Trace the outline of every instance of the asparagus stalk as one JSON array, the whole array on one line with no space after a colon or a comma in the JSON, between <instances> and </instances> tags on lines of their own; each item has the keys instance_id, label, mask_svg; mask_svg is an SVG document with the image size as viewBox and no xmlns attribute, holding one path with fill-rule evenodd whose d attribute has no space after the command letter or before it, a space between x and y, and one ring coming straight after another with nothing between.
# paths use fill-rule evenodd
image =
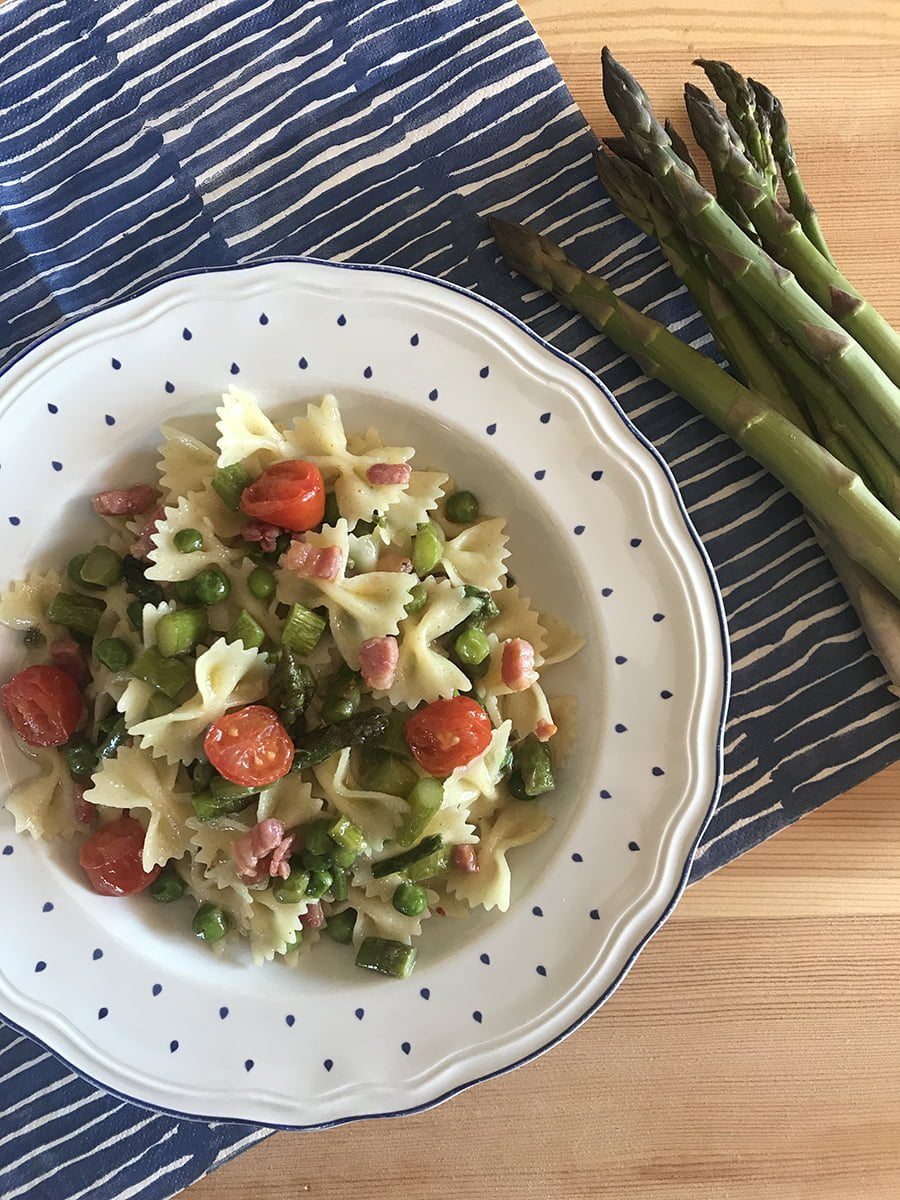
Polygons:
<instances>
[{"instance_id":1,"label":"asparagus stalk","mask_svg":"<svg viewBox=\"0 0 900 1200\"><path fill-rule=\"evenodd\" d=\"M671 120L667 117L664 122L664 128L672 143L673 149L685 165L689 167L696 179L700 179L699 172L687 146Z\"/></svg>"},{"instance_id":2,"label":"asparagus stalk","mask_svg":"<svg viewBox=\"0 0 900 1200\"><path fill-rule=\"evenodd\" d=\"M808 195L800 173L789 137L787 121L780 100L764 85L749 78L748 82L757 98L757 112L766 117L773 155L779 167L788 194L790 211L799 221L807 237L829 263L836 265L819 223L817 212Z\"/></svg>"},{"instance_id":3,"label":"asparagus stalk","mask_svg":"<svg viewBox=\"0 0 900 1200\"><path fill-rule=\"evenodd\" d=\"M852 394L861 415L895 461L900 462L900 390L852 337L807 294L794 277L742 232L677 157L641 86L603 49L604 91L609 105L625 133L696 240L705 245L717 261L830 376L848 394Z\"/></svg>"},{"instance_id":4,"label":"asparagus stalk","mask_svg":"<svg viewBox=\"0 0 900 1200\"><path fill-rule=\"evenodd\" d=\"M706 357L680 341L663 326L619 299L604 280L581 271L555 243L525 228L491 218L491 229L506 262L568 307L581 313L600 331L606 333L625 352L631 355L648 375L659 377L707 416L786 486L825 529L831 531L857 563L869 570L895 598L900 598L900 522L865 486L861 480L767 403L765 397L743 386Z\"/></svg>"},{"instance_id":5,"label":"asparagus stalk","mask_svg":"<svg viewBox=\"0 0 900 1200\"><path fill-rule=\"evenodd\" d=\"M709 79L716 93L725 105L729 121L740 137L748 157L754 164L764 178L768 194L774 198L777 190L777 173L769 134L767 114L759 109L756 94L744 77L730 65L721 61L698 58L693 64L701 67Z\"/></svg>"},{"instance_id":6,"label":"asparagus stalk","mask_svg":"<svg viewBox=\"0 0 900 1200\"><path fill-rule=\"evenodd\" d=\"M774 407L806 433L810 432L806 419L753 333L733 302L713 278L689 240L679 230L668 206L653 178L639 166L598 149L594 154L594 165L601 183L626 216L647 234L656 237L676 274L692 294L723 353L745 383L766 395Z\"/></svg>"},{"instance_id":7,"label":"asparagus stalk","mask_svg":"<svg viewBox=\"0 0 900 1200\"><path fill-rule=\"evenodd\" d=\"M900 384L900 337L873 306L864 299L834 265L826 260L806 235L800 222L768 192L765 178L733 138L730 124L701 91L689 86L685 89L685 103L697 141L709 157L715 176L728 176L734 194L767 246L773 251L782 267L792 272L813 299L843 327L870 355L895 384Z\"/></svg>"}]
</instances>

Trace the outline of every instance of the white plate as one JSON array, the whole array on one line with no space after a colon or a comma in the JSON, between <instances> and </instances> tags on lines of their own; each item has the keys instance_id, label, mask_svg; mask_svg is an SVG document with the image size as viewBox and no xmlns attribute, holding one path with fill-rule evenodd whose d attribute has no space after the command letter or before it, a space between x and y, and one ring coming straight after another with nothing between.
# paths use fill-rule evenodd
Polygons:
<instances>
[{"instance_id":1,"label":"white plate","mask_svg":"<svg viewBox=\"0 0 900 1200\"><path fill-rule=\"evenodd\" d=\"M303 261L282 261L177 277L60 329L6 369L0 392L0 560L4 582L33 565L58 565L91 535L86 496L100 487L133 482L151 462L161 420L212 411L221 389L236 381L285 414L328 389L339 396L349 429L375 422L391 443L416 445L418 462L442 467L479 494L485 511L509 515L513 573L527 595L586 634L588 648L547 678L549 691L578 698L579 732L574 754L549 805L557 818L548 836L513 855L513 903L508 913L426 923L415 974L407 981L385 980L356 969L344 947L318 945L298 972L273 964L255 969L244 954L221 960L190 938L188 901L164 908L145 895L128 902L96 896L82 883L72 843L38 843L15 835L9 814L0 813L0 905L7 915L0 950L0 1013L103 1086L141 1103L182 1114L303 1127L420 1109L532 1057L571 1031L609 995L676 900L717 795L728 670L726 630L712 571L666 468L595 378L499 309L452 286L400 271ZM3 722L1 790L26 772ZM5 630L0 641L0 677L8 678L22 657L18 639Z\"/></svg>"}]
</instances>

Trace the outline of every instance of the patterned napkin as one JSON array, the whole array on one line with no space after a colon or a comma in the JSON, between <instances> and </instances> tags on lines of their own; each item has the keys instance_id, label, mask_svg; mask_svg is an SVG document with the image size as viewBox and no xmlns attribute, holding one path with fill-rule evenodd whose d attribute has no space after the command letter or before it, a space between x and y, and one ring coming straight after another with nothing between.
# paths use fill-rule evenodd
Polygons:
<instances>
[{"instance_id":1,"label":"patterned napkin","mask_svg":"<svg viewBox=\"0 0 900 1200\"><path fill-rule=\"evenodd\" d=\"M894 759L900 727L898 708L838 583L814 543L796 503L725 438L585 325L500 267L481 218L492 211L532 223L567 245L582 264L599 267L630 300L673 325L695 346L708 347L710 334L653 245L619 216L592 176L589 129L528 21L513 0L247 0L148 5L137 0L11 0L0 11L0 363L69 317L172 272L288 254L401 265L451 279L501 303L599 373L670 464L718 572L730 622L735 677L722 799L696 861L697 879ZM178 1121L115 1099L77 1076L28 1038L0 1025L0 1192L6 1200L161 1200L266 1134L248 1127Z\"/></svg>"}]
</instances>

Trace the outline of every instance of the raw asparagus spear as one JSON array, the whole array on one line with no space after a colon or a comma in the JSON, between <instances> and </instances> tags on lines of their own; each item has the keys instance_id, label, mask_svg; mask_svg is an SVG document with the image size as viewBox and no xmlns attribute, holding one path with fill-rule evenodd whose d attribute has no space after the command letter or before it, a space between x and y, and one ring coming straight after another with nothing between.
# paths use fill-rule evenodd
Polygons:
<instances>
[{"instance_id":1,"label":"raw asparagus spear","mask_svg":"<svg viewBox=\"0 0 900 1200\"><path fill-rule=\"evenodd\" d=\"M759 111L756 94L744 77L726 62L697 58L693 63L704 70L718 96L725 105L729 121L738 134L746 150L747 155L765 179L768 194L774 198L777 188L777 172L770 140L766 113Z\"/></svg>"}]
</instances>

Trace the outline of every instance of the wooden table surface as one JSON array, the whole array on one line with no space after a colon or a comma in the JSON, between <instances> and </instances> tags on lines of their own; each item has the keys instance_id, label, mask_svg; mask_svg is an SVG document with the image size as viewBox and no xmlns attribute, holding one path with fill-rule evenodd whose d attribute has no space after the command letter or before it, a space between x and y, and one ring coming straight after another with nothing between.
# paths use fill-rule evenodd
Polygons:
<instances>
[{"instance_id":1,"label":"wooden table surface","mask_svg":"<svg viewBox=\"0 0 900 1200\"><path fill-rule=\"evenodd\" d=\"M381 1200L634 1198L638 1200L894 1200L900 1195L900 767L889 769L688 891L668 925L653 939L616 995L583 1028L545 1057L414 1118L365 1122L322 1133L276 1135L190 1189L191 1200L247 1200L256 1197ZM786 104L808 186L843 269L895 324L900 323L898 212L900 192L900 0L522 0L579 103L601 134L613 129L599 99L598 58L604 41L638 74L664 112L680 113L679 91L696 55L725 58L775 87Z\"/></svg>"}]
</instances>

